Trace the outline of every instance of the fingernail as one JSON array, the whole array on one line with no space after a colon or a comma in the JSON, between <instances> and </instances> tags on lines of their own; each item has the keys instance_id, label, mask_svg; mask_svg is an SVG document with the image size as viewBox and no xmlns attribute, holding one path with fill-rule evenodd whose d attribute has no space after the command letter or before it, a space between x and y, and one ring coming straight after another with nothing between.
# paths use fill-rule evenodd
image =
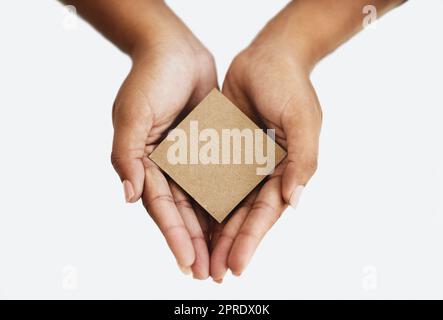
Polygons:
<instances>
[{"instance_id":1,"label":"fingernail","mask_svg":"<svg viewBox=\"0 0 443 320\"><path fill-rule=\"evenodd\" d=\"M197 280L202 281L207 279L207 277L201 276L202 275L198 276L196 276L193 272L192 275L193 279Z\"/></svg>"},{"instance_id":2,"label":"fingernail","mask_svg":"<svg viewBox=\"0 0 443 320\"><path fill-rule=\"evenodd\" d=\"M297 186L293 192L290 198L289 203L294 209L296 208L298 204L302 193L304 189L304 186L303 186L299 185L301 186Z\"/></svg>"},{"instance_id":3,"label":"fingernail","mask_svg":"<svg viewBox=\"0 0 443 320\"><path fill-rule=\"evenodd\" d=\"M219 284L222 284L223 283L223 279L213 279L213 281Z\"/></svg>"},{"instance_id":4,"label":"fingernail","mask_svg":"<svg viewBox=\"0 0 443 320\"><path fill-rule=\"evenodd\" d=\"M231 270L232 275L236 277L240 277L242 273L240 272L235 272Z\"/></svg>"},{"instance_id":5,"label":"fingernail","mask_svg":"<svg viewBox=\"0 0 443 320\"><path fill-rule=\"evenodd\" d=\"M134 190L130 181L126 180L123 181L123 186L124 190L125 198L126 203L129 203L133 197L134 195Z\"/></svg>"},{"instance_id":6,"label":"fingernail","mask_svg":"<svg viewBox=\"0 0 443 320\"><path fill-rule=\"evenodd\" d=\"M180 270L181 270L182 273L188 276L188 275L192 274L192 270L191 267L185 267L178 265Z\"/></svg>"}]
</instances>

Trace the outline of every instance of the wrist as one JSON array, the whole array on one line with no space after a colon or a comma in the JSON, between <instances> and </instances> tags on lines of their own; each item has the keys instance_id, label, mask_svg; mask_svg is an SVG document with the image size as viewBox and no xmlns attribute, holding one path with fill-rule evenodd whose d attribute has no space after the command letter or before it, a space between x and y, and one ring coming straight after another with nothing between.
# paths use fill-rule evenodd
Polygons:
<instances>
[{"instance_id":1,"label":"wrist","mask_svg":"<svg viewBox=\"0 0 443 320\"><path fill-rule=\"evenodd\" d=\"M301 0L290 2L268 25L266 29L273 29L274 36L282 46L289 47L298 58L306 65L309 70L313 68L318 61L336 49L356 33L362 29L364 16L363 9L367 4L368 0L353 0L333 1L321 0L315 1ZM404 2L404 0L375 0L371 1L377 10L376 13L380 16L395 7Z\"/></svg>"},{"instance_id":2,"label":"wrist","mask_svg":"<svg viewBox=\"0 0 443 320\"><path fill-rule=\"evenodd\" d=\"M273 19L272 19L253 41L246 51L250 52L271 51L276 56L288 58L296 63L298 67L309 75L315 65L327 52L324 45L316 39L315 34L312 29L308 29L303 20L298 18L298 13L294 11L294 5L291 3L283 10Z\"/></svg>"},{"instance_id":3,"label":"wrist","mask_svg":"<svg viewBox=\"0 0 443 320\"><path fill-rule=\"evenodd\" d=\"M143 55L154 46L155 43L160 41L162 27L162 23L168 18L168 14L170 10L167 6L164 0L144 0L144 4L147 8L136 8L140 11L132 16L134 22L128 30L123 30L121 38L123 39L122 49L134 60Z\"/></svg>"},{"instance_id":4,"label":"wrist","mask_svg":"<svg viewBox=\"0 0 443 320\"><path fill-rule=\"evenodd\" d=\"M140 58L144 59L147 53L151 54L153 50L167 52L175 51L179 47L183 52L191 51L196 53L203 48L202 44L198 41L192 33L187 27L170 8L163 0L145 0L149 2L149 10L143 13L143 17L137 24L137 28L131 41L131 47L127 52L134 61Z\"/></svg>"}]
</instances>

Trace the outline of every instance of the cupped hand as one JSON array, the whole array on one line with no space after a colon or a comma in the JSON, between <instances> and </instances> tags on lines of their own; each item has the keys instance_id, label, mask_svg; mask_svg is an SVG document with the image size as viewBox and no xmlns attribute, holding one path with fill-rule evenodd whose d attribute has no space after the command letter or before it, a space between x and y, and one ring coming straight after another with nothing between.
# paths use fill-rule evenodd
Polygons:
<instances>
[{"instance_id":1,"label":"cupped hand","mask_svg":"<svg viewBox=\"0 0 443 320\"><path fill-rule=\"evenodd\" d=\"M205 97L213 87L217 87L215 64L211 55L187 28L165 4L155 9L155 15L151 17L153 28L146 30L146 41L140 41L132 53L133 64L130 73L120 89L113 108L114 141L111 160L123 184L126 201L133 203L142 197L144 205L162 232L182 271L193 274L195 278L204 279L209 276L208 229L208 220L177 185L167 178L151 160L147 157L164 137L168 130Z\"/></svg>"},{"instance_id":2,"label":"cupped hand","mask_svg":"<svg viewBox=\"0 0 443 320\"><path fill-rule=\"evenodd\" d=\"M220 282L229 268L234 275L241 275L261 240L277 220L289 204L295 207L304 187L316 170L319 140L322 117L320 105L309 78L310 66L300 54L285 40L283 16L278 17L265 28L251 46L237 56L230 67L223 85L223 93L262 128L275 129L276 141L287 150L287 157L264 183L254 190L237 210L233 212L227 222L216 226L213 234L210 273L215 281Z\"/></svg>"}]
</instances>

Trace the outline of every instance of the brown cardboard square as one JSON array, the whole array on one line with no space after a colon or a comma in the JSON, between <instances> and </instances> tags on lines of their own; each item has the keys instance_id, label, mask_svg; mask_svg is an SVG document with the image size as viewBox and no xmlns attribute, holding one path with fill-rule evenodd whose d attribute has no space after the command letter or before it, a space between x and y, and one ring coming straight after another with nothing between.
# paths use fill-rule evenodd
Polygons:
<instances>
[{"instance_id":1,"label":"brown cardboard square","mask_svg":"<svg viewBox=\"0 0 443 320\"><path fill-rule=\"evenodd\" d=\"M253 149L257 149L256 141L262 141L265 147L261 154L270 156L273 148L275 167L285 157L286 153L280 146L232 103L215 88L157 147L149 157L210 214L219 222L223 221L226 217L267 175L257 174L264 166L263 161L258 161L259 157ZM240 144L236 145L232 136L228 139L227 132L245 133L244 140L240 139ZM179 138L184 138L184 133L187 138L184 143L187 153L181 153L176 148ZM253 132L254 143L247 143L246 139L252 136L248 132ZM171 134L178 129L183 135ZM206 147L211 139L213 149ZM252 160L245 155L254 155ZM205 155L211 156L209 160L203 157ZM182 156L170 160L178 154ZM217 136L220 140L217 145L216 140ZM234 158L241 153L241 158ZM230 147L226 144L231 142ZM198 140L203 137L207 139Z\"/></svg>"}]
</instances>

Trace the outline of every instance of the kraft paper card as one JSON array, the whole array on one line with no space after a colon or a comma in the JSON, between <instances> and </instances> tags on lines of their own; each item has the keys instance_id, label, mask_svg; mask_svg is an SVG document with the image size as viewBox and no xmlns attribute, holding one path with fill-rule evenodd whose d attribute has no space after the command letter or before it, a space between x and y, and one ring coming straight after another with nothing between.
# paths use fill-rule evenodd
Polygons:
<instances>
[{"instance_id":1,"label":"kraft paper card","mask_svg":"<svg viewBox=\"0 0 443 320\"><path fill-rule=\"evenodd\" d=\"M149 157L211 215L219 222L223 221L229 214L268 174L272 173L275 166L282 161L287 153L271 137L272 131L265 131L261 129L222 94L218 90L214 89L176 128L170 131L167 137L157 147Z\"/></svg>"}]
</instances>

